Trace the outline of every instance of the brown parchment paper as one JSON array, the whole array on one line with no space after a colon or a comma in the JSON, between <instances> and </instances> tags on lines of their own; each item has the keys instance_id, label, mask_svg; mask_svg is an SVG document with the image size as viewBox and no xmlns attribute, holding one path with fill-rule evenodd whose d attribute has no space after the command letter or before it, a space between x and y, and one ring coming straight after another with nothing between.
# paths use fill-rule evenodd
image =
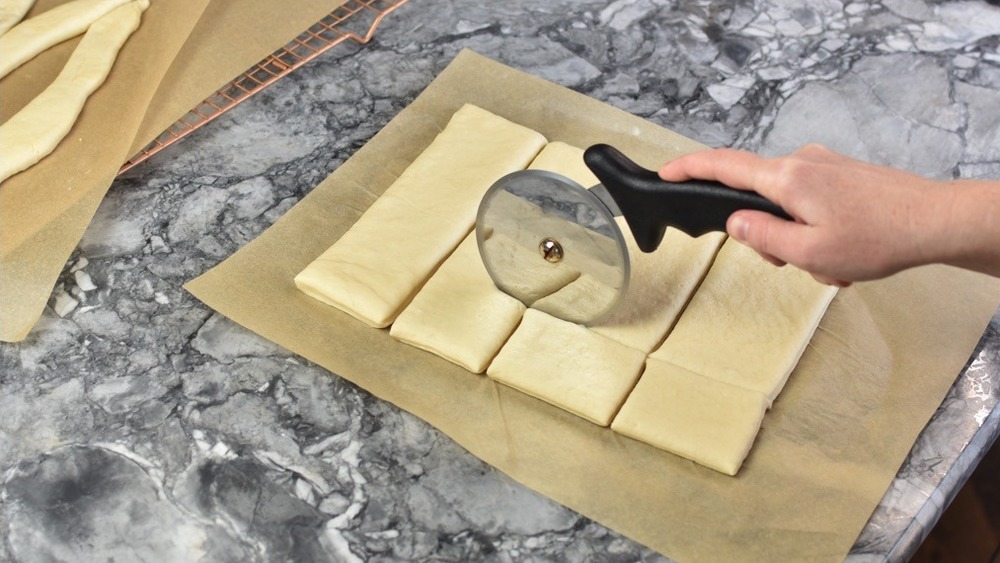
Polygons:
<instances>
[{"instance_id":1,"label":"brown parchment paper","mask_svg":"<svg viewBox=\"0 0 1000 563\"><path fill-rule=\"evenodd\" d=\"M0 341L18 341L24 338L41 314L60 271L88 225L122 163L207 96L315 23L346 0L299 0L291 11L287 3L269 0L152 0L139 28L123 47L106 82L91 96L74 128L53 153L25 172L15 175L0 185ZM4 121L30 101L55 78L78 42L78 37L50 49L0 80L0 122ZM38 14L68 0L39 0L27 17Z\"/></svg>"},{"instance_id":2,"label":"brown parchment paper","mask_svg":"<svg viewBox=\"0 0 1000 563\"><path fill-rule=\"evenodd\" d=\"M222 314L433 424L475 455L533 489L679 561L836 561L844 558L924 426L970 355L1000 298L1000 280L942 267L919 268L876 283L865 283L839 292L789 383L764 420L757 442L738 476L732 478L632 440L392 339L387 330L373 329L300 293L292 283L295 275L346 231L372 202L429 143L463 102L470 102L544 133L548 138L583 146L600 141L614 144L650 167L699 144L598 102L466 51L376 136L265 233L223 263L187 285L188 290Z\"/></svg>"}]
</instances>

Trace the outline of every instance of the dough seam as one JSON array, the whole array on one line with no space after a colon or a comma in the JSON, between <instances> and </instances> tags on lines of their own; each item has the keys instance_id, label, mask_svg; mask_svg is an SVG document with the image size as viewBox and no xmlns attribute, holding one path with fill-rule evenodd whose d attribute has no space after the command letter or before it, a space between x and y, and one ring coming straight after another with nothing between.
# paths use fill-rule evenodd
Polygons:
<instances>
[{"instance_id":1,"label":"dough seam","mask_svg":"<svg viewBox=\"0 0 1000 563\"><path fill-rule=\"evenodd\" d=\"M650 357L646 354L644 358L640 369L638 375L634 380L621 400L610 416L609 422L605 427L612 430L612 426L614 422L641 380L647 368Z\"/></svg>"}]
</instances>

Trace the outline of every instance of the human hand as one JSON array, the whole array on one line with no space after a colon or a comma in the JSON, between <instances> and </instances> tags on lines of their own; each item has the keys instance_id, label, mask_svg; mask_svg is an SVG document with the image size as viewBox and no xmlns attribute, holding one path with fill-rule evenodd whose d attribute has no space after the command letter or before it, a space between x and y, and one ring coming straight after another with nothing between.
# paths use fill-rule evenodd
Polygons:
<instances>
[{"instance_id":1,"label":"human hand","mask_svg":"<svg viewBox=\"0 0 1000 563\"><path fill-rule=\"evenodd\" d=\"M664 180L677 182L695 178L719 181L733 188L755 191L783 207L796 221L787 221L764 212L744 210L733 213L727 221L727 231L732 237L756 250L763 257L778 266L788 263L810 272L819 282L845 287L852 282L880 278L916 265L940 260L944 248L956 190L948 189L948 183L931 180L899 170L870 164L844 156L818 145L809 145L785 157L765 158L747 152L730 149L708 150L683 156L664 165L659 173Z\"/></svg>"}]
</instances>

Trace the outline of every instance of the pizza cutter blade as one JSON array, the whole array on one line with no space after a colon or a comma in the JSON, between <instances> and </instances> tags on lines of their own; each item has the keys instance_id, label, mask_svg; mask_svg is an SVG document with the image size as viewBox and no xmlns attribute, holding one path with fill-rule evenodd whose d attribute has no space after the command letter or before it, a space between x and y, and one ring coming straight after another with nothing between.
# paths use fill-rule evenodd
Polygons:
<instances>
[{"instance_id":1,"label":"pizza cutter blade","mask_svg":"<svg viewBox=\"0 0 1000 563\"><path fill-rule=\"evenodd\" d=\"M711 231L724 231L729 214L740 209L762 210L789 220L793 219L777 205L753 192L733 189L717 182L695 180L681 183L664 182L655 172L643 168L609 145L594 145L584 152L584 161L602 183L588 190L564 176L540 170L516 171L498 180L483 197L476 220L477 243L486 268L497 287L526 305L579 324L594 324L609 315L622 300L629 286L630 260L624 236L613 217L623 216L640 250L650 253L658 248L669 225L695 237Z\"/></svg>"}]
</instances>

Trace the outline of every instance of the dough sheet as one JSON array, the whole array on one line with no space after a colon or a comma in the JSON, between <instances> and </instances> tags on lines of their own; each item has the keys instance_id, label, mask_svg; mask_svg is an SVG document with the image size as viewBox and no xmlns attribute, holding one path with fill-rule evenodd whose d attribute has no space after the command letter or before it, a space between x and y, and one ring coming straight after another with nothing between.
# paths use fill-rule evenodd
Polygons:
<instances>
[{"instance_id":1,"label":"dough sheet","mask_svg":"<svg viewBox=\"0 0 1000 563\"><path fill-rule=\"evenodd\" d=\"M697 238L693 238L673 228L669 228L660 247L652 253L642 253L622 217L615 219L624 234L631 261L630 285L622 301L609 317L590 327L593 331L649 354L661 343L704 277L726 237L724 233L709 233Z\"/></svg>"},{"instance_id":2,"label":"dough sheet","mask_svg":"<svg viewBox=\"0 0 1000 563\"><path fill-rule=\"evenodd\" d=\"M486 190L504 174L526 167L545 144L545 139L538 133L469 104L456 112L447 126L386 191L338 241L295 277L295 283L306 294L346 312L373 327L383 328L389 325L438 266L459 244L472 229L479 203Z\"/></svg>"},{"instance_id":3,"label":"dough sheet","mask_svg":"<svg viewBox=\"0 0 1000 563\"><path fill-rule=\"evenodd\" d=\"M487 235L484 243L485 249L496 257L493 266L503 271L518 272L518 276L510 278L512 292L524 296L526 302L533 304L557 292L580 277L580 271L565 263L552 264L539 260L538 252L527 252L522 242L513 239L503 234L495 232Z\"/></svg>"},{"instance_id":4,"label":"dough sheet","mask_svg":"<svg viewBox=\"0 0 1000 563\"><path fill-rule=\"evenodd\" d=\"M775 268L720 232L694 238L671 228L657 252L641 253L623 219L617 217L633 261L629 288L624 300L608 319L588 328L545 313L547 306L589 298L601 284L588 273L602 271L599 264L549 265L530 252L506 267L525 273L527 284L545 278L551 283L529 307L495 287L480 256L474 232L468 232L483 193L498 177L522 166L559 173L588 188L598 182L582 160L583 150L560 142L549 143L538 153L540 136L474 106L464 106L445 130L341 239L296 277L297 286L311 295L347 311L371 325L389 328L393 337L556 406L592 422L730 475L735 475L750 450L764 414L804 349L835 291L794 268ZM529 201L508 195L510 220L545 220ZM461 206L452 205L456 188L479 181ZM483 244L525 245L493 231ZM485 141L499 139L506 147L483 148ZM495 156L516 147L517 159ZM458 169L453 179L432 172ZM563 237L587 236L583 227L579 233L561 231ZM543 268L552 275L530 274L531 268ZM482 135L484 126L501 132Z\"/></svg>"},{"instance_id":5,"label":"dough sheet","mask_svg":"<svg viewBox=\"0 0 1000 563\"><path fill-rule=\"evenodd\" d=\"M587 190L600 182L586 165L583 159L583 149L560 141L553 141L548 143L543 151L537 155L528 169L551 171L561 175L579 184Z\"/></svg>"},{"instance_id":6,"label":"dough sheet","mask_svg":"<svg viewBox=\"0 0 1000 563\"><path fill-rule=\"evenodd\" d=\"M659 249L651 254L640 251L623 217L615 217L616 222L625 239L631 263L629 286L624 298L609 316L589 328L595 332L647 353L653 350L661 343L708 270L726 237L724 233L710 233L695 239L678 230L669 228ZM600 182L583 161L584 149L553 141L533 162L531 168L552 171L566 176L588 189ZM532 308L547 311L563 310L567 304L583 299L600 292L602 283L585 274L565 285L563 289L532 304ZM581 269L586 272L599 271L599 266L589 265Z\"/></svg>"}]
</instances>

